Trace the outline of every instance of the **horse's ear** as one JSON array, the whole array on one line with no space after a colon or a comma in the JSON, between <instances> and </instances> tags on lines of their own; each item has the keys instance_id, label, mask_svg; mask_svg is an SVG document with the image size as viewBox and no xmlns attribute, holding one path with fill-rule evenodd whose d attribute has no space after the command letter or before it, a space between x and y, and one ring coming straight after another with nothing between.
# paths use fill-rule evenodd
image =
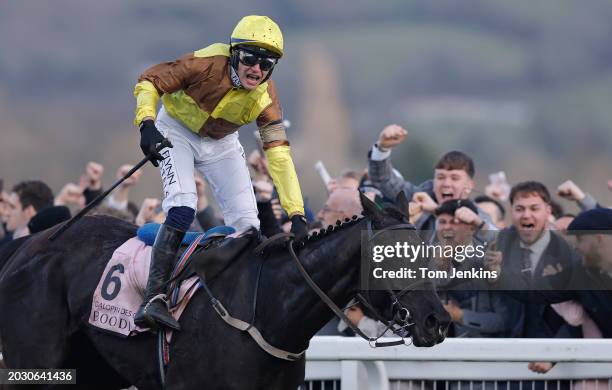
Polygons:
<instances>
[{"instance_id":1,"label":"horse's ear","mask_svg":"<svg viewBox=\"0 0 612 390\"><path fill-rule=\"evenodd\" d=\"M375 216L379 214L379 207L367 197L364 193L360 191L359 193L360 199L361 204L363 208L363 212L364 216L374 217Z\"/></svg>"},{"instance_id":2,"label":"horse's ear","mask_svg":"<svg viewBox=\"0 0 612 390\"><path fill-rule=\"evenodd\" d=\"M396 204L399 210L405 217L409 217L409 201L406 196L404 190L400 191L396 198Z\"/></svg>"}]
</instances>

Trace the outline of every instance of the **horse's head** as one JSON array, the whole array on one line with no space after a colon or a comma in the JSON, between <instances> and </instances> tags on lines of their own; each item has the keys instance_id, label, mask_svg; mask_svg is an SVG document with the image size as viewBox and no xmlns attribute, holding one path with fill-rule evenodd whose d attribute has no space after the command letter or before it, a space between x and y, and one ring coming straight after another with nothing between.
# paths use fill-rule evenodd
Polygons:
<instances>
[{"instance_id":1,"label":"horse's head","mask_svg":"<svg viewBox=\"0 0 612 390\"><path fill-rule=\"evenodd\" d=\"M429 280L418 278L405 282L400 289L396 286L376 291L365 291L366 300L370 302L370 314L393 324L400 334L406 331L411 337L415 346L432 346L444 340L451 318L442 305L433 285ZM380 233L376 238L376 242L391 245L395 244L393 235L385 239L385 232L397 232L401 230L402 237L408 239L412 245L421 245L422 241L417 232L408 222L408 201L402 191L396 202L397 207L390 207L382 209L362 194L361 201L364 210L363 214L369 220L368 231L368 244L372 244L373 236ZM418 259L412 263L414 269L421 267L427 267L427 259Z\"/></svg>"}]
</instances>

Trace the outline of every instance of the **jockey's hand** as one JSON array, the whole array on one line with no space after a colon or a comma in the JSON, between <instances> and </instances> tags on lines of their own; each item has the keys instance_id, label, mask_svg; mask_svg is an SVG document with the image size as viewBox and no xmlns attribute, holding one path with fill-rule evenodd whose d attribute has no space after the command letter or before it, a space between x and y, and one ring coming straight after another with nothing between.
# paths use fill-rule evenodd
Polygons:
<instances>
[{"instance_id":1,"label":"jockey's hand","mask_svg":"<svg viewBox=\"0 0 612 390\"><path fill-rule=\"evenodd\" d=\"M307 222L304 216L300 215L294 215L291 219L291 233L294 234L294 241L299 242L303 241L308 235L308 231Z\"/></svg>"},{"instance_id":2,"label":"jockey's hand","mask_svg":"<svg viewBox=\"0 0 612 390\"><path fill-rule=\"evenodd\" d=\"M140 146L145 156L152 155L150 162L156 167L160 166L158 162L164 160L164 158L156 149L156 145L162 142L164 138L160 132L157 129L153 120L149 119L143 121L140 128L141 135Z\"/></svg>"}]
</instances>

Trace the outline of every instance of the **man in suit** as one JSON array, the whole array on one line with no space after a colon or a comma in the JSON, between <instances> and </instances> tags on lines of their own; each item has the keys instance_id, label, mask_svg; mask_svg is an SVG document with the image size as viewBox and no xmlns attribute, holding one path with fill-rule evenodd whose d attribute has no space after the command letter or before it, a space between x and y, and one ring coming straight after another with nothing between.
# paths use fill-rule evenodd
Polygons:
<instances>
[{"instance_id":1,"label":"man in suit","mask_svg":"<svg viewBox=\"0 0 612 390\"><path fill-rule=\"evenodd\" d=\"M489 260L502 261L501 273L510 289L515 289L517 280L522 279L527 280L531 289L548 290L561 290L568 284L579 262L578 254L557 234L546 227L551 214L550 195L546 187L541 183L533 181L519 183L512 188L510 195L512 226L500 232L495 245L499 251L489 251L487 255ZM569 326L548 304L536 303L525 300L521 320L516 325L514 335L518 337L540 338L559 337L580 337L576 329Z\"/></svg>"}]
</instances>

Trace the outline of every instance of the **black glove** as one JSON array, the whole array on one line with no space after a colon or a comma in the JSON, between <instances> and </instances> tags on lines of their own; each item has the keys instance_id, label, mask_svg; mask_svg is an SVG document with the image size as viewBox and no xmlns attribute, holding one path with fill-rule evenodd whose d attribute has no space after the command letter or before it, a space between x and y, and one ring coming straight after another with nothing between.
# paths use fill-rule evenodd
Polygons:
<instances>
[{"instance_id":1,"label":"black glove","mask_svg":"<svg viewBox=\"0 0 612 390\"><path fill-rule=\"evenodd\" d=\"M291 227L291 233L294 234L294 241L299 242L303 241L308 235L308 231L307 222L305 217L301 215L295 215L290 219L292 224Z\"/></svg>"},{"instance_id":2,"label":"black glove","mask_svg":"<svg viewBox=\"0 0 612 390\"><path fill-rule=\"evenodd\" d=\"M160 166L158 162L164 160L164 157L155 149L157 144L161 143L165 139L162 135L157 129L155 125L154 121L149 119L142 122L140 129L141 135L140 146L143 153L147 156L151 154L152 156L150 160L152 164L156 167Z\"/></svg>"}]
</instances>

